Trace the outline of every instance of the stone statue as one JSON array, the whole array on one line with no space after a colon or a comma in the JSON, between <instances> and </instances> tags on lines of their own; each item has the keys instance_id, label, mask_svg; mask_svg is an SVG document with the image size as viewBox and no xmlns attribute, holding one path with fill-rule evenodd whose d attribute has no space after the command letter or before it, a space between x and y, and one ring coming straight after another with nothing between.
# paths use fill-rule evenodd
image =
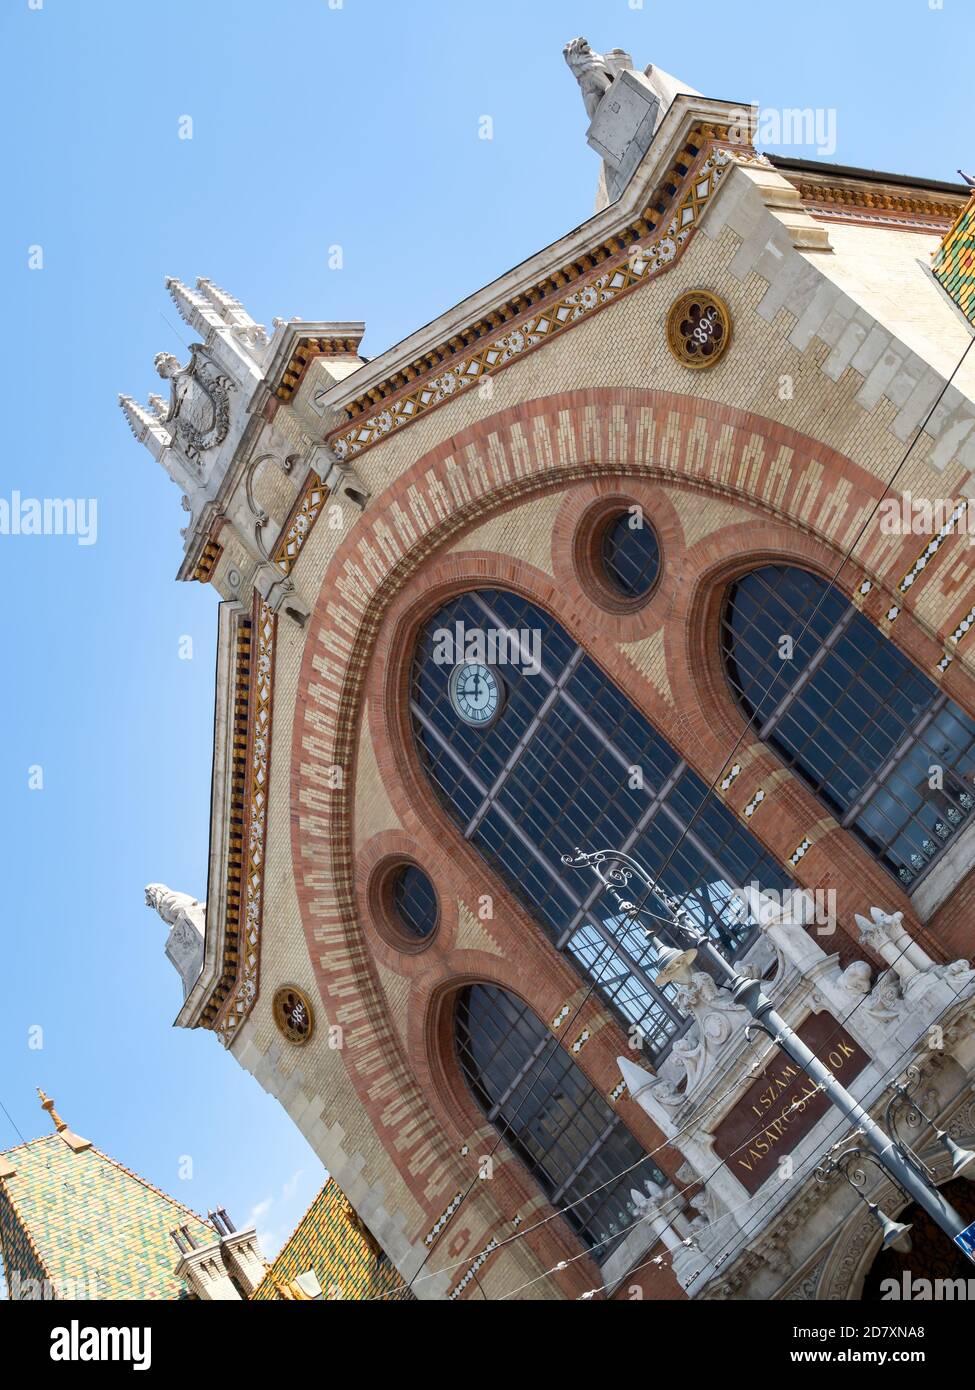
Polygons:
<instances>
[{"instance_id":1,"label":"stone statue","mask_svg":"<svg viewBox=\"0 0 975 1390\"><path fill-rule=\"evenodd\" d=\"M612 67L606 56L593 51L585 38L578 37L566 44L563 50L564 57L580 86L587 114L592 119L600 102L618 74Z\"/></svg>"},{"instance_id":2,"label":"stone statue","mask_svg":"<svg viewBox=\"0 0 975 1390\"><path fill-rule=\"evenodd\" d=\"M166 954L180 975L185 999L201 973L204 960L205 934L205 905L188 894L177 892L162 884L154 883L145 887L145 904L154 909L165 923L171 928L166 945Z\"/></svg>"}]
</instances>

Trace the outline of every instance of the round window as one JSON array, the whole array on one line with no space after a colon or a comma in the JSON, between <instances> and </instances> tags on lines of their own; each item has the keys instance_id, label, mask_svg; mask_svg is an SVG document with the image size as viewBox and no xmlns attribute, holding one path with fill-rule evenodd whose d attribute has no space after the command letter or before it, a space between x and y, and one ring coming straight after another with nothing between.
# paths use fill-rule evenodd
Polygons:
<instances>
[{"instance_id":1,"label":"round window","mask_svg":"<svg viewBox=\"0 0 975 1390\"><path fill-rule=\"evenodd\" d=\"M660 562L659 547L655 533L639 508L630 508L608 518L602 533L600 556L604 576L611 586L622 598L632 600L643 598L652 590L659 572Z\"/></svg>"},{"instance_id":2,"label":"round window","mask_svg":"<svg viewBox=\"0 0 975 1390\"><path fill-rule=\"evenodd\" d=\"M433 935L438 924L439 908L437 897L431 879L414 864L405 864L395 869L390 882L390 903L396 923L414 942L423 942Z\"/></svg>"}]
</instances>

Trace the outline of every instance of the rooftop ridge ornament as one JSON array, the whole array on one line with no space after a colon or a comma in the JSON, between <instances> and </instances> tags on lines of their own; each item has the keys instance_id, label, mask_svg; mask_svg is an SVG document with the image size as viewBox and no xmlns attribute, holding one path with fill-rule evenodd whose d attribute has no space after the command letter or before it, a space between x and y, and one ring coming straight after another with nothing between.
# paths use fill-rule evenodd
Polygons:
<instances>
[{"instance_id":1,"label":"rooftop ridge ornament","mask_svg":"<svg viewBox=\"0 0 975 1390\"><path fill-rule=\"evenodd\" d=\"M79 1136L72 1131L59 1115L55 1108L54 1101L40 1088L36 1089L41 1102L41 1108L48 1112L55 1128L55 1132L72 1151L76 1153L82 1152L92 1147L90 1141Z\"/></svg>"},{"instance_id":2,"label":"rooftop ridge ornament","mask_svg":"<svg viewBox=\"0 0 975 1390\"><path fill-rule=\"evenodd\" d=\"M41 1108L48 1112L57 1132L60 1133L67 1129L66 1123L61 1119L56 1110L54 1101L38 1086L37 1093L41 1101Z\"/></svg>"},{"instance_id":3,"label":"rooftop ridge ornament","mask_svg":"<svg viewBox=\"0 0 975 1390\"><path fill-rule=\"evenodd\" d=\"M165 276L165 285L181 318L196 332L205 339L213 328L225 327L224 319L207 297L190 288L176 277Z\"/></svg>"}]
</instances>

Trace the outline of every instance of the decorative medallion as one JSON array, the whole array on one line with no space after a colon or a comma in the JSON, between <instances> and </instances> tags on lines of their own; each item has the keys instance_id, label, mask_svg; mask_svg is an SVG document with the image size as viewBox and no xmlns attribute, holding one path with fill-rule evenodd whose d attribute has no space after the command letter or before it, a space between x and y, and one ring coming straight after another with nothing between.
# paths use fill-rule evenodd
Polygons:
<instances>
[{"instance_id":1,"label":"decorative medallion","mask_svg":"<svg viewBox=\"0 0 975 1390\"><path fill-rule=\"evenodd\" d=\"M303 1045L310 1037L314 1029L314 1015L310 1004L303 992L294 986L284 986L275 993L273 1004L273 1014L276 1025L288 1041L296 1045Z\"/></svg>"},{"instance_id":2,"label":"decorative medallion","mask_svg":"<svg viewBox=\"0 0 975 1390\"><path fill-rule=\"evenodd\" d=\"M712 293L703 289L689 291L681 295L672 306L667 317L667 340L671 353L681 364L693 369L700 369L712 366L723 356L731 340L732 327L730 312L724 301Z\"/></svg>"}]
</instances>

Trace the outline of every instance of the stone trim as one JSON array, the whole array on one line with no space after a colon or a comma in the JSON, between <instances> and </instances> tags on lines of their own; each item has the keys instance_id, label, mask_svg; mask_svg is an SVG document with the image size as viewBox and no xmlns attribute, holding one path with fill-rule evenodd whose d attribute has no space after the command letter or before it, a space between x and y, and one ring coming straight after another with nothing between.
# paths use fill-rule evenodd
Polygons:
<instances>
[{"instance_id":1,"label":"stone trim","mask_svg":"<svg viewBox=\"0 0 975 1390\"><path fill-rule=\"evenodd\" d=\"M275 397L285 403L290 402L296 394L312 361L319 356L358 358L358 350L362 334L355 336L302 338L281 375L281 379L274 392Z\"/></svg>"},{"instance_id":2,"label":"stone trim","mask_svg":"<svg viewBox=\"0 0 975 1390\"><path fill-rule=\"evenodd\" d=\"M685 145L686 164L679 161L665 179L662 199L646 208L636 223L592 252L551 275L535 292L511 302L512 315L497 310L445 345L347 405L347 414L358 423L350 430L346 424L327 436L327 442L340 460L350 459L491 375L669 269L681 257L735 155L712 141L701 152L695 142L704 128L697 128ZM648 246L640 244L648 232L658 229L657 216L673 209L664 233ZM491 335L502 322L507 331ZM589 266L604 262L595 274ZM384 408L361 419L378 405Z\"/></svg>"},{"instance_id":3,"label":"stone trim","mask_svg":"<svg viewBox=\"0 0 975 1390\"><path fill-rule=\"evenodd\" d=\"M214 1006L219 1002L214 995L204 1014L205 1026L211 1027L227 1047L251 1010L258 996L264 875L267 829L267 794L270 772L272 707L275 641L277 618L256 594L251 629L256 638L256 659L253 682L248 669L248 728L242 766L247 783L241 799L240 834L232 839L232 862L228 874L233 872L236 892L228 891L228 919L232 903L235 919L236 966L230 990L220 986L224 1001L218 1011Z\"/></svg>"}]
</instances>

